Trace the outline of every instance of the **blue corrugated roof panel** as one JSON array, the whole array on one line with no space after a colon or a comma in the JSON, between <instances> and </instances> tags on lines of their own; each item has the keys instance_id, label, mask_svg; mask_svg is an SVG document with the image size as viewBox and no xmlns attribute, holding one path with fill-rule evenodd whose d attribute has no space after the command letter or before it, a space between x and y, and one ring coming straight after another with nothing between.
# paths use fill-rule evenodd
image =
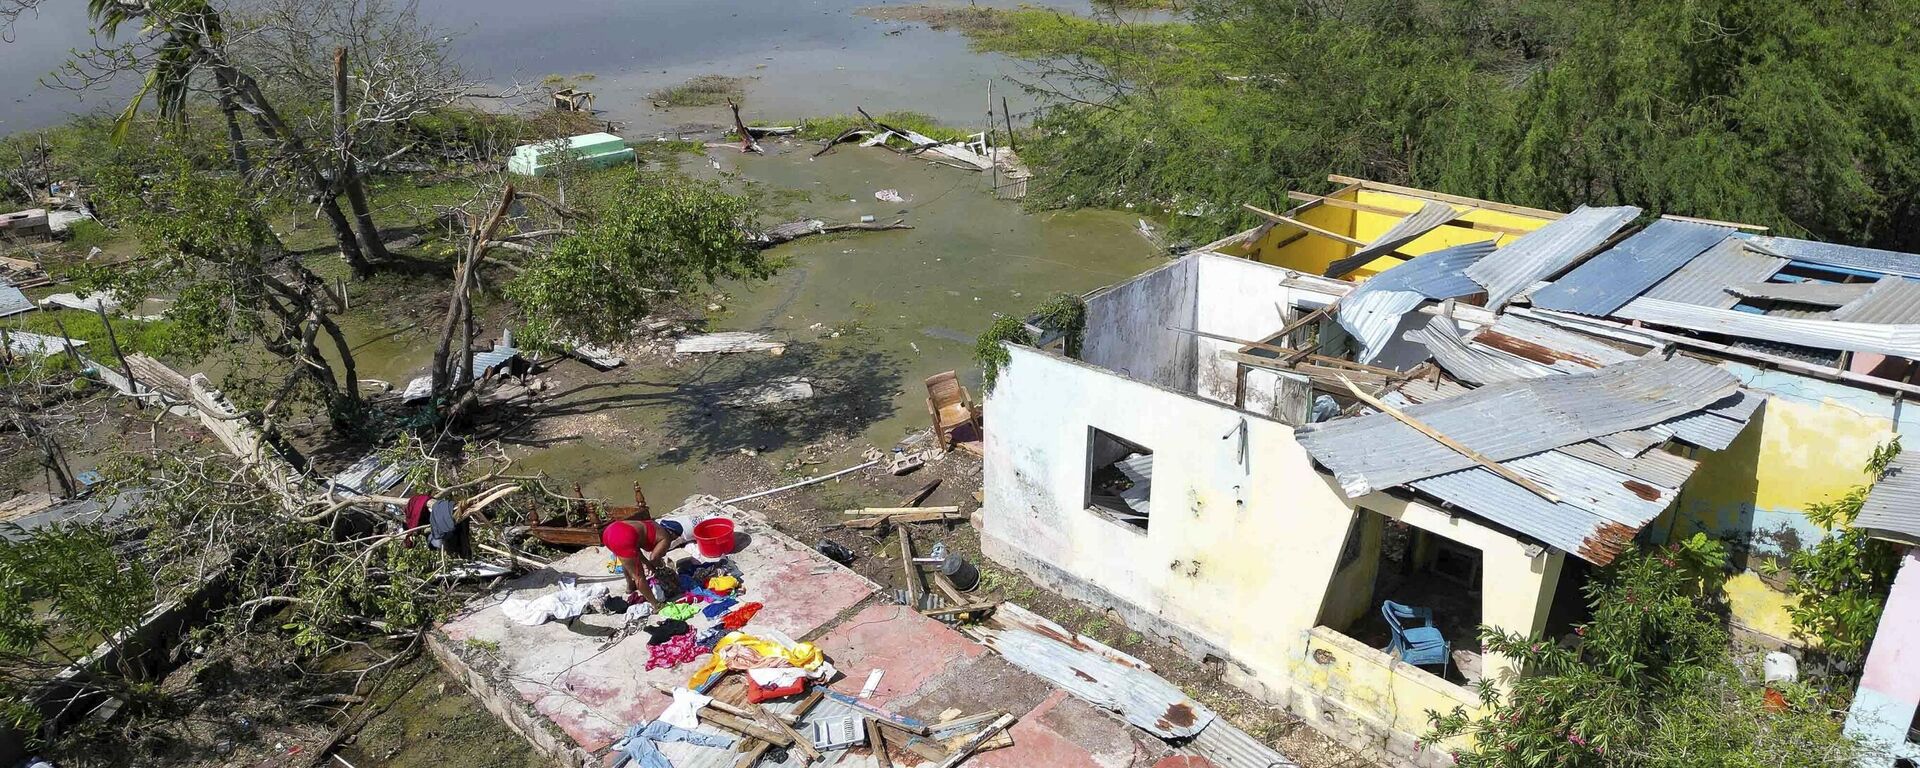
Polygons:
<instances>
[{"instance_id":1,"label":"blue corrugated roof panel","mask_svg":"<svg viewBox=\"0 0 1920 768\"><path fill-rule=\"evenodd\" d=\"M1735 232L1729 227L1661 219L1610 249L1588 260L1550 285L1535 291L1531 298L1533 306L1594 316L1608 315L1674 273L1690 261Z\"/></svg>"},{"instance_id":2,"label":"blue corrugated roof panel","mask_svg":"<svg viewBox=\"0 0 1920 768\"><path fill-rule=\"evenodd\" d=\"M1493 241L1459 245L1425 254L1389 269L1364 282L1341 301L1336 317L1339 323L1360 345L1358 361L1371 362L1390 341L1403 316L1426 300L1453 298L1480 293L1481 287L1463 275L1466 268L1494 250Z\"/></svg>"},{"instance_id":3,"label":"blue corrugated roof panel","mask_svg":"<svg viewBox=\"0 0 1920 768\"><path fill-rule=\"evenodd\" d=\"M1747 241L1769 252L1792 259L1871 273L1897 275L1920 278L1920 255L1893 251L1773 236L1748 236Z\"/></svg>"},{"instance_id":4,"label":"blue corrugated roof panel","mask_svg":"<svg viewBox=\"0 0 1920 768\"><path fill-rule=\"evenodd\" d=\"M1521 237L1478 262L1467 270L1468 276L1487 289L1489 308L1497 310L1533 284L1558 272L1583 255L1602 244L1641 213L1641 209L1631 206L1593 208L1582 206L1569 214Z\"/></svg>"}]
</instances>

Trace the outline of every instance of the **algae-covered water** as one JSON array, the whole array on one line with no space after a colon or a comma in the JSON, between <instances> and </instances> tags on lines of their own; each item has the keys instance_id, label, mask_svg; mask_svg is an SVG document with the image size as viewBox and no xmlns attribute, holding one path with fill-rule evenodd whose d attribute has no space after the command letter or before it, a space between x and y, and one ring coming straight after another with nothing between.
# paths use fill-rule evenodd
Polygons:
<instances>
[{"instance_id":1,"label":"algae-covered water","mask_svg":"<svg viewBox=\"0 0 1920 768\"><path fill-rule=\"evenodd\" d=\"M709 461L749 450L791 467L801 449L830 439L842 449L806 455L818 463L791 469L796 477L848 466L868 444L884 449L927 424L924 378L956 369L980 398L973 342L998 313L1024 314L1054 291L1082 292L1127 278L1162 261L1164 254L1136 231L1134 216L1104 210L1031 214L990 194L987 176L851 145L811 161L813 144L772 142L765 157L718 150L691 162L709 175L737 175L769 188L793 191L765 219L778 222L804 215L832 221L903 218L914 229L816 236L778 247L773 252L786 266L769 281L723 283L708 300L721 304L710 330L759 330L791 342L785 354L691 355L674 368L648 363L584 377L586 383L557 392L551 410L583 434L519 446L522 466L578 482L590 496L625 500L638 480L654 503L674 503L695 491L731 496L757 489L730 486L735 479L710 472ZM720 404L738 391L788 376L811 382L815 397L778 407L742 408ZM874 194L895 189L904 202L882 202Z\"/></svg>"}]
</instances>

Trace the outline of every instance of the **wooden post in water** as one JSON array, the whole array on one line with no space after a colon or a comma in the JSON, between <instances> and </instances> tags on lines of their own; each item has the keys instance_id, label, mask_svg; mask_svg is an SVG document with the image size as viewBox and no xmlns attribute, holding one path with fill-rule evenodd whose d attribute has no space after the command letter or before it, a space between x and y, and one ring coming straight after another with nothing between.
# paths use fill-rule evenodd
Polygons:
<instances>
[{"instance_id":1,"label":"wooden post in water","mask_svg":"<svg viewBox=\"0 0 1920 768\"><path fill-rule=\"evenodd\" d=\"M999 189L997 169L998 165L992 145L993 115L993 95L992 78L990 77L987 84L987 101L986 126L983 136L983 148L990 163L991 192L997 197L999 196Z\"/></svg>"}]
</instances>

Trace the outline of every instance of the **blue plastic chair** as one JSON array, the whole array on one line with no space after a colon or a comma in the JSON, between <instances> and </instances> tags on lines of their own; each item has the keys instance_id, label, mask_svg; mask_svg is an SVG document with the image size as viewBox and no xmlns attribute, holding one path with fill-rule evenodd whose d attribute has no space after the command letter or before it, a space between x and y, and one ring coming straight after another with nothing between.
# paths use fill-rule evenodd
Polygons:
<instances>
[{"instance_id":1,"label":"blue plastic chair","mask_svg":"<svg viewBox=\"0 0 1920 768\"><path fill-rule=\"evenodd\" d=\"M1440 664L1442 678L1446 675L1450 659L1450 644L1433 624L1431 609L1423 607L1410 607L1389 600L1383 602L1381 610L1391 632L1391 639L1387 652L1398 654L1404 662L1416 665ZM1406 627L1402 623L1420 619L1422 626Z\"/></svg>"}]
</instances>

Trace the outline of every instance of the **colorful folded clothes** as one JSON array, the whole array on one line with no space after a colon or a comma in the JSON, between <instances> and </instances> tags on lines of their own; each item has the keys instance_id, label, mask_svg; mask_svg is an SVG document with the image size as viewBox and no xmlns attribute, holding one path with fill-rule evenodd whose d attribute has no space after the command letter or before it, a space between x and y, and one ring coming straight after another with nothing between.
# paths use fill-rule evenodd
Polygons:
<instances>
[{"instance_id":1,"label":"colorful folded clothes","mask_svg":"<svg viewBox=\"0 0 1920 768\"><path fill-rule=\"evenodd\" d=\"M699 608L689 603L676 602L667 604L660 609L659 614L666 618L684 621L699 613Z\"/></svg>"},{"instance_id":2,"label":"colorful folded clothes","mask_svg":"<svg viewBox=\"0 0 1920 768\"><path fill-rule=\"evenodd\" d=\"M649 646L649 657L645 669L669 668L693 661L706 654L707 650L696 645L691 634L682 633L662 644Z\"/></svg>"},{"instance_id":3,"label":"colorful folded clothes","mask_svg":"<svg viewBox=\"0 0 1920 768\"><path fill-rule=\"evenodd\" d=\"M729 629L739 629L744 626L764 607L762 603L752 602L742 605L722 618L721 622L723 626Z\"/></svg>"},{"instance_id":4,"label":"colorful folded clothes","mask_svg":"<svg viewBox=\"0 0 1920 768\"><path fill-rule=\"evenodd\" d=\"M719 618L738 604L736 600L728 598L705 606L701 611L703 615L709 618Z\"/></svg>"}]
</instances>

